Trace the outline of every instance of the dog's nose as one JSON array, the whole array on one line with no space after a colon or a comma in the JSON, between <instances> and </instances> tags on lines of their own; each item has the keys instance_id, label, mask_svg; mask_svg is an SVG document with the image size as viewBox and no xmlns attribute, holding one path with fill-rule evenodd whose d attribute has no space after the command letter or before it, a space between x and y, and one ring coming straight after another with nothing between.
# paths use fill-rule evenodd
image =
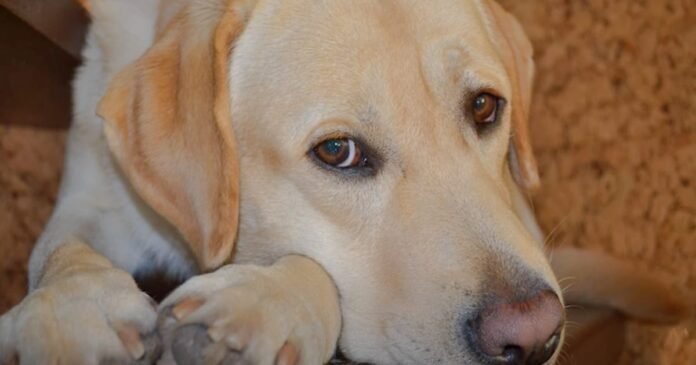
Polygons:
<instances>
[{"instance_id":1,"label":"dog's nose","mask_svg":"<svg viewBox=\"0 0 696 365\"><path fill-rule=\"evenodd\" d=\"M540 365L545 363L552 357L559 345L564 321L564 310L559 298L552 291L544 291L528 300L498 304L482 310L475 321L471 323L469 341L472 347L491 363L497 365Z\"/></svg>"}]
</instances>

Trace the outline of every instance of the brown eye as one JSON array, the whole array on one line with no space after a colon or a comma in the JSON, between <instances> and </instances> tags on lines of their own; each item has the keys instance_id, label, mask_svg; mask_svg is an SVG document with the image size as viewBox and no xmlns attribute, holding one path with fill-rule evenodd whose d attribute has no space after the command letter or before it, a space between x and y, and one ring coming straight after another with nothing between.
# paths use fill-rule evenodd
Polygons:
<instances>
[{"instance_id":1,"label":"brown eye","mask_svg":"<svg viewBox=\"0 0 696 365\"><path fill-rule=\"evenodd\" d=\"M498 120L498 112L500 101L501 99L489 93L481 93L475 97L472 103L472 112L475 123L480 125L494 123Z\"/></svg>"},{"instance_id":2,"label":"brown eye","mask_svg":"<svg viewBox=\"0 0 696 365\"><path fill-rule=\"evenodd\" d=\"M366 158L364 158L362 152L357 144L354 140L346 138L341 138L339 139L330 139L322 142L313 149L315 156L321 161L330 166L341 169L347 169L362 166L366 164Z\"/></svg>"}]
</instances>

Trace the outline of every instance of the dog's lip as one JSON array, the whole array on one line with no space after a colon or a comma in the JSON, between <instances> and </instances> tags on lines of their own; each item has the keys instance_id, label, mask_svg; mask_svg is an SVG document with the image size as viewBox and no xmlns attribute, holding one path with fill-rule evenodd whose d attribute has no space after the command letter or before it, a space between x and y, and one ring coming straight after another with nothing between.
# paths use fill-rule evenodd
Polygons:
<instances>
[{"instance_id":1,"label":"dog's lip","mask_svg":"<svg viewBox=\"0 0 696 365\"><path fill-rule=\"evenodd\" d=\"M329 363L328 365L373 365L375 364L363 363L357 363L347 359L343 358L338 358L334 357Z\"/></svg>"},{"instance_id":2,"label":"dog's lip","mask_svg":"<svg viewBox=\"0 0 696 365\"><path fill-rule=\"evenodd\" d=\"M329 361L329 365L372 365L374 364L364 363L359 363L343 358L341 359L334 356L334 358Z\"/></svg>"},{"instance_id":3,"label":"dog's lip","mask_svg":"<svg viewBox=\"0 0 696 365\"><path fill-rule=\"evenodd\" d=\"M340 349L337 349L337 352L329 362L328 365L373 365L375 364L365 363L358 363L353 361L349 359L344 355Z\"/></svg>"},{"instance_id":4,"label":"dog's lip","mask_svg":"<svg viewBox=\"0 0 696 365\"><path fill-rule=\"evenodd\" d=\"M345 358L341 358L335 357L327 364L330 365L373 365L375 364L363 363L357 363Z\"/></svg>"}]
</instances>

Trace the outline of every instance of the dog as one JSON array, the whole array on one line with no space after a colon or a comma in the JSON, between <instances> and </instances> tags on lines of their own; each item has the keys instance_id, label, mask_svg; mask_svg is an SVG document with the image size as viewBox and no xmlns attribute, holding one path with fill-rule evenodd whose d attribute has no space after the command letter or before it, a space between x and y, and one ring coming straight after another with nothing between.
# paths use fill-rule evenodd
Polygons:
<instances>
[{"instance_id":1,"label":"dog","mask_svg":"<svg viewBox=\"0 0 696 365\"><path fill-rule=\"evenodd\" d=\"M83 0L92 21L74 87L74 120L69 137L65 171L56 208L29 261L30 294L0 319L0 363L16 356L22 364L180 363L323 364L339 350L351 360L376 364L554 364L564 338L565 306L569 301L610 306L642 319L671 323L689 314L686 299L647 273L601 254L572 249L544 252L544 238L525 196L540 183L527 127L533 75L532 47L518 21L492 0L386 0L320 1L298 0ZM158 304L141 291L133 278L157 274L187 281ZM557 278L575 277L573 286L563 294Z\"/></svg>"}]
</instances>

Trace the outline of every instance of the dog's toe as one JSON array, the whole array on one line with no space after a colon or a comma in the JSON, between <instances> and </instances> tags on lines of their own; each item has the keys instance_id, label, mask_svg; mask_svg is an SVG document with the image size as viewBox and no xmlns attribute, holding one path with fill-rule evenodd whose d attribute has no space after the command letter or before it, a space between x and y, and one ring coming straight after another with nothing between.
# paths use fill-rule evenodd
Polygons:
<instances>
[{"instance_id":1,"label":"dog's toe","mask_svg":"<svg viewBox=\"0 0 696 365\"><path fill-rule=\"evenodd\" d=\"M161 356L163 352L163 346L162 341L160 336L157 332L153 332L142 336L141 340L145 351L144 357L143 355L136 363L136 365L141 365L154 364Z\"/></svg>"},{"instance_id":2,"label":"dog's toe","mask_svg":"<svg viewBox=\"0 0 696 365\"><path fill-rule=\"evenodd\" d=\"M203 350L209 346L212 342L208 336L206 329L203 325L194 324L181 327L175 331L172 341L172 352L177 364L182 365L194 365L203 364Z\"/></svg>"},{"instance_id":3,"label":"dog's toe","mask_svg":"<svg viewBox=\"0 0 696 365\"><path fill-rule=\"evenodd\" d=\"M172 353L175 360L178 365L193 365L210 364L233 365L242 364L242 357L240 353L236 351L231 351L225 344L212 342L210 338L206 327L199 324L192 324L180 327L174 333L172 340Z\"/></svg>"}]
</instances>

